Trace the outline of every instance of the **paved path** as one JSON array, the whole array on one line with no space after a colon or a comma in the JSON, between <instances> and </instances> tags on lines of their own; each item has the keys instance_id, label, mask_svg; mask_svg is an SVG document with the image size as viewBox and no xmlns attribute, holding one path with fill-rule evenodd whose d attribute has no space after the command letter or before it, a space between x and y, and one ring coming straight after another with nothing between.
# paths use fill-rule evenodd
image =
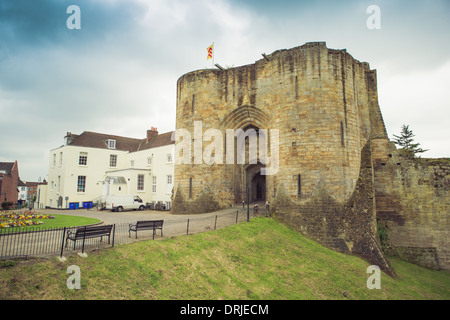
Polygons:
<instances>
[{"instance_id":1,"label":"paved path","mask_svg":"<svg viewBox=\"0 0 450 320\"><path fill-rule=\"evenodd\" d=\"M154 211L154 210L113 212L109 210L98 211L94 209L59 210L55 209L35 209L36 213L45 214L57 214L79 216L95 218L100 219L104 224L127 223L135 222L139 220L182 220L186 221L187 219L200 220L203 218L230 214L239 210L239 214L246 214L247 207L243 211L242 206L235 206L230 208L214 212L201 214L177 215L171 214L170 211ZM253 203L250 207L250 216L253 212ZM261 205L259 205L260 209Z\"/></svg>"}]
</instances>

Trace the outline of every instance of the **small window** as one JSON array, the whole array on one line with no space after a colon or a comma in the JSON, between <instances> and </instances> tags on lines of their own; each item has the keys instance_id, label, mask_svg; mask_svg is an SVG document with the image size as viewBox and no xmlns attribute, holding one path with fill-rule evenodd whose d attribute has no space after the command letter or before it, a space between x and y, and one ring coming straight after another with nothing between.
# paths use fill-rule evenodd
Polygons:
<instances>
[{"instance_id":1,"label":"small window","mask_svg":"<svg viewBox=\"0 0 450 320\"><path fill-rule=\"evenodd\" d=\"M152 164L152 157L148 157L147 160L147 164L150 165Z\"/></svg>"},{"instance_id":2,"label":"small window","mask_svg":"<svg viewBox=\"0 0 450 320\"><path fill-rule=\"evenodd\" d=\"M134 160L131 160L130 162L130 166L133 167L134 167Z\"/></svg>"},{"instance_id":3,"label":"small window","mask_svg":"<svg viewBox=\"0 0 450 320\"><path fill-rule=\"evenodd\" d=\"M137 183L137 190L139 191L143 191L144 189L144 176L143 174L139 174L138 176Z\"/></svg>"},{"instance_id":4,"label":"small window","mask_svg":"<svg viewBox=\"0 0 450 320\"><path fill-rule=\"evenodd\" d=\"M107 147L110 149L116 149L116 140L110 139L109 139L105 142L107 142Z\"/></svg>"},{"instance_id":5,"label":"small window","mask_svg":"<svg viewBox=\"0 0 450 320\"><path fill-rule=\"evenodd\" d=\"M110 155L110 167L117 167L117 155Z\"/></svg>"},{"instance_id":6,"label":"small window","mask_svg":"<svg viewBox=\"0 0 450 320\"><path fill-rule=\"evenodd\" d=\"M86 176L78 176L77 187L77 192L85 192L86 186Z\"/></svg>"},{"instance_id":7,"label":"small window","mask_svg":"<svg viewBox=\"0 0 450 320\"><path fill-rule=\"evenodd\" d=\"M172 154L167 154L167 161L168 163L172 163L173 161L173 159Z\"/></svg>"},{"instance_id":8,"label":"small window","mask_svg":"<svg viewBox=\"0 0 450 320\"><path fill-rule=\"evenodd\" d=\"M154 176L152 178L152 192L155 193L156 193L156 188L157 178L158 177Z\"/></svg>"},{"instance_id":9,"label":"small window","mask_svg":"<svg viewBox=\"0 0 450 320\"><path fill-rule=\"evenodd\" d=\"M173 179L172 175L167 175L167 193L170 194L172 193L173 185Z\"/></svg>"},{"instance_id":10,"label":"small window","mask_svg":"<svg viewBox=\"0 0 450 320\"><path fill-rule=\"evenodd\" d=\"M79 157L79 165L83 165L83 166L87 165L87 158L88 154L85 152L80 152Z\"/></svg>"}]
</instances>

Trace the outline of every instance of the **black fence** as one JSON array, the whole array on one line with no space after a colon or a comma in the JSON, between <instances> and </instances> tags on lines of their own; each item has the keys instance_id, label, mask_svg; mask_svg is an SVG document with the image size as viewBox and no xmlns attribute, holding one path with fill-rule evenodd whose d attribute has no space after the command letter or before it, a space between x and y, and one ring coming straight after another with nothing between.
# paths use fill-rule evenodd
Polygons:
<instances>
[{"instance_id":1,"label":"black fence","mask_svg":"<svg viewBox=\"0 0 450 320\"><path fill-rule=\"evenodd\" d=\"M134 241L153 239L153 230L138 231L137 235L129 233L129 226L137 221L131 221L127 223L112 224L110 237L103 235L83 232L83 227L45 228L36 227L6 228L0 229L0 259L26 258L65 255L78 252L92 251L120 244L130 243ZM215 230L248 220L257 216L265 216L267 213L265 209L252 208L247 214L247 210L231 210L224 213L204 215L186 218L185 217L173 218L164 220L162 235L158 229L155 235L155 239L192 234ZM99 227L106 225L100 224ZM78 237L76 237L78 229Z\"/></svg>"}]
</instances>

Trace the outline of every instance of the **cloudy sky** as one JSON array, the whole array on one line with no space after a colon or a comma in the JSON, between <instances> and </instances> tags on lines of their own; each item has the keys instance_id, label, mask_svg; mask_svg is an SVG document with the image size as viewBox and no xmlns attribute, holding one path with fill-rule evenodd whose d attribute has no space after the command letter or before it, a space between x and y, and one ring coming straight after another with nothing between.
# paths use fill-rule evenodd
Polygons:
<instances>
[{"instance_id":1,"label":"cloudy sky","mask_svg":"<svg viewBox=\"0 0 450 320\"><path fill-rule=\"evenodd\" d=\"M18 161L21 180L32 181L47 177L49 151L63 144L63 138L67 132L78 133L90 131L142 138L150 127L157 127L160 133L175 130L176 80L185 73L212 66L206 59L206 48L215 42L215 62L228 67L250 64L261 58L261 54L294 47L313 41L325 41L330 49L346 49L356 60L368 62L378 73L379 101L389 136L400 133L401 124L409 124L424 149L431 149L423 157L450 157L450 115L450 0L421 1L377 0L360 1L168 0L0 0L0 161ZM380 29L369 29L366 22L374 14L366 12L371 4L380 7ZM72 4L80 8L80 29L68 29L67 24L73 14L66 9Z\"/></svg>"}]
</instances>

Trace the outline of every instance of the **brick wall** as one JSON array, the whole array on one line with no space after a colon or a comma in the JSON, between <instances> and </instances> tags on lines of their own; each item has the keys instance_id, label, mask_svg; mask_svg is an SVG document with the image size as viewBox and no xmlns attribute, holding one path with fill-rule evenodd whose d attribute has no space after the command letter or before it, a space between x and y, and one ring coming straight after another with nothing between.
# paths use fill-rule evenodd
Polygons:
<instances>
[{"instance_id":1,"label":"brick wall","mask_svg":"<svg viewBox=\"0 0 450 320\"><path fill-rule=\"evenodd\" d=\"M0 199L0 203L4 201L6 197L7 201L7 202L11 202L16 203L18 199L18 193L17 188L19 176L18 168L18 164L16 160L13 165L9 174L2 174L1 192Z\"/></svg>"}]
</instances>

